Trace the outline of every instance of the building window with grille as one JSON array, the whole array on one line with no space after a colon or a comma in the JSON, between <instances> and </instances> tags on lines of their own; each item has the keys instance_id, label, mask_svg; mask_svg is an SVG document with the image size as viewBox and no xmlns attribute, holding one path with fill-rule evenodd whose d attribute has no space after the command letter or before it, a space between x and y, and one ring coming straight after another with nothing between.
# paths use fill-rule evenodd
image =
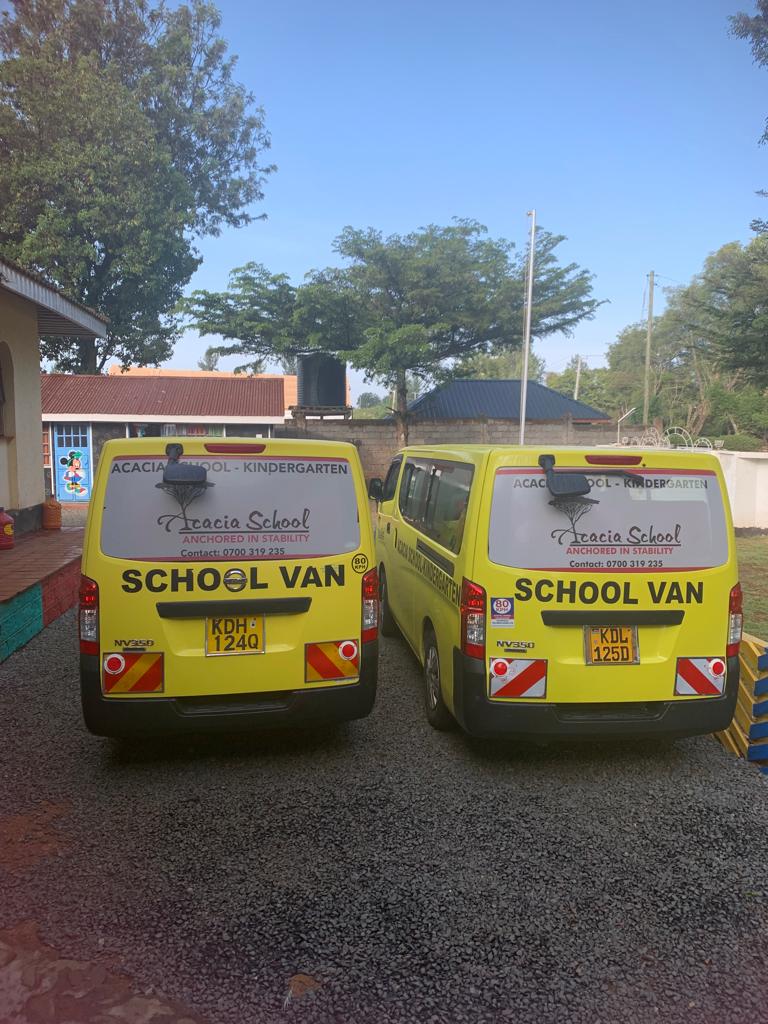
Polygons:
<instances>
[{"instance_id":1,"label":"building window with grille","mask_svg":"<svg viewBox=\"0 0 768 1024\"><path fill-rule=\"evenodd\" d=\"M88 428L87 424L60 424L56 426L56 446L60 448L82 448L88 446Z\"/></svg>"}]
</instances>

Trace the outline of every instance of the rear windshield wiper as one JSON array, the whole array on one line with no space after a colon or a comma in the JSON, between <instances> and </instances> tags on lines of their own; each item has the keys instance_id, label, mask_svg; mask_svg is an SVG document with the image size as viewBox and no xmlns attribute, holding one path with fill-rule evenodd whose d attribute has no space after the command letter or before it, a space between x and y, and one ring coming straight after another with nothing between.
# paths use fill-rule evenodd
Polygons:
<instances>
[{"instance_id":1,"label":"rear windshield wiper","mask_svg":"<svg viewBox=\"0 0 768 1024\"><path fill-rule=\"evenodd\" d=\"M573 502L584 504L595 504L599 501L587 496L591 490L591 484L584 473L572 472L555 472L555 457L550 454L542 454L538 460L539 466L544 470L547 488L552 496L550 504L555 505Z\"/></svg>"},{"instance_id":2,"label":"rear windshield wiper","mask_svg":"<svg viewBox=\"0 0 768 1024\"><path fill-rule=\"evenodd\" d=\"M186 512L189 505L209 488L215 485L207 480L207 470L204 466L188 463L182 463L178 460L183 454L183 445L176 443L169 443L166 447L168 462L164 468L162 482L155 483L155 487L162 490L176 500L180 507L186 523Z\"/></svg>"}]
</instances>

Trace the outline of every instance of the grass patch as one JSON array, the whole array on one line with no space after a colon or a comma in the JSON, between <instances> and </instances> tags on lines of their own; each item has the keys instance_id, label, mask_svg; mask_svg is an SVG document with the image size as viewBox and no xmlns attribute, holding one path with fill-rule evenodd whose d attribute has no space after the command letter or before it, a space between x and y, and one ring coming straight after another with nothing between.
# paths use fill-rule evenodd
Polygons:
<instances>
[{"instance_id":1,"label":"grass patch","mask_svg":"<svg viewBox=\"0 0 768 1024\"><path fill-rule=\"evenodd\" d=\"M738 537L736 543L739 563L740 579L744 594L745 631L768 641L768 537Z\"/></svg>"}]
</instances>

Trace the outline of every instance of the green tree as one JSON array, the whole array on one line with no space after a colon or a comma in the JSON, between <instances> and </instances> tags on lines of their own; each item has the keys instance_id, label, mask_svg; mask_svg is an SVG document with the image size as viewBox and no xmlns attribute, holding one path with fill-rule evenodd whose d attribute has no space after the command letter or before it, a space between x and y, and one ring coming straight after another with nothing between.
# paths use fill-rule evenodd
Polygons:
<instances>
[{"instance_id":1,"label":"green tree","mask_svg":"<svg viewBox=\"0 0 768 1024\"><path fill-rule=\"evenodd\" d=\"M450 375L457 379L521 379L523 372L523 355L521 349L503 349L495 351L475 353L468 357L457 360L451 368ZM544 382L546 367L545 360L532 350L529 355L529 380Z\"/></svg>"},{"instance_id":2,"label":"green tree","mask_svg":"<svg viewBox=\"0 0 768 1024\"><path fill-rule=\"evenodd\" d=\"M583 360L579 376L579 389L578 400L599 410L615 416L620 409L620 399L613 393L609 371L605 367L590 368ZM558 373L551 372L546 375L546 385L564 395L574 397L576 384L578 356L572 356L564 370Z\"/></svg>"},{"instance_id":3,"label":"green tree","mask_svg":"<svg viewBox=\"0 0 768 1024\"><path fill-rule=\"evenodd\" d=\"M209 350L220 356L238 355L252 357L235 368L236 373L257 373L262 371L266 357L275 357L290 365L296 354L302 351L301 338L294 322L296 318L297 291L285 274L272 274L261 264L249 263L232 271L229 277L229 289L223 293L198 290L181 303L181 308L191 320L195 329L202 335L217 335L232 342L228 345L211 346Z\"/></svg>"},{"instance_id":4,"label":"green tree","mask_svg":"<svg viewBox=\"0 0 768 1024\"><path fill-rule=\"evenodd\" d=\"M347 265L309 273L303 285L294 289L283 275L273 275L255 263L233 272L227 293L195 292L185 306L194 326L203 334L217 334L234 342L221 352L278 357L316 350L334 353L391 391L400 438L405 441L410 380L421 384L449 373L453 362L476 354L518 349L521 343L525 256L516 255L510 242L490 239L485 228L472 221L459 221L448 227L431 226L408 235L384 237L379 231L347 228L335 239L334 249ZM591 297L591 275L574 264L559 266L555 251L563 237L541 232L537 244L533 316L533 336L571 331L581 320L593 316L599 303Z\"/></svg>"},{"instance_id":5,"label":"green tree","mask_svg":"<svg viewBox=\"0 0 768 1024\"><path fill-rule=\"evenodd\" d=\"M731 31L734 36L750 43L754 62L759 65L764 67L768 66L768 0L756 0L757 13L753 15L740 12L730 18ZM752 223L753 230L762 233L768 232L768 222L761 219L755 219ZM766 122L760 141L762 144L768 143L768 122ZM764 197L768 196L768 191L762 190L757 193Z\"/></svg>"},{"instance_id":6,"label":"green tree","mask_svg":"<svg viewBox=\"0 0 768 1024\"><path fill-rule=\"evenodd\" d=\"M204 355L198 362L198 369L205 371L217 371L220 356L215 347L209 345L205 351Z\"/></svg>"},{"instance_id":7,"label":"green tree","mask_svg":"<svg viewBox=\"0 0 768 1024\"><path fill-rule=\"evenodd\" d=\"M357 404L358 408L363 409L382 405L384 401L382 397L374 392L363 392L358 396Z\"/></svg>"},{"instance_id":8,"label":"green tree","mask_svg":"<svg viewBox=\"0 0 768 1024\"><path fill-rule=\"evenodd\" d=\"M345 315L350 348L341 345L331 330L320 332L319 345L342 352L352 365L365 371L370 378L379 380L394 392L394 412L401 441L407 441L407 379L410 372L425 382L440 376L453 360L521 345L525 255L515 255L510 242L488 238L487 229L473 221L460 220L448 227L431 226L407 235L383 236L379 231L346 228L335 241L335 250L348 264L336 289L337 309ZM533 334L539 338L558 331L568 333L582 320L593 316L599 303L591 297L591 275L574 265L560 266L554 251L563 239L543 231L538 235L533 310Z\"/></svg>"},{"instance_id":9,"label":"green tree","mask_svg":"<svg viewBox=\"0 0 768 1024\"><path fill-rule=\"evenodd\" d=\"M392 411L390 406L387 401L382 401L378 404L363 408L359 408L354 411L354 419L384 419L391 416Z\"/></svg>"},{"instance_id":10,"label":"green tree","mask_svg":"<svg viewBox=\"0 0 768 1024\"><path fill-rule=\"evenodd\" d=\"M162 5L152 8L143 0L16 0L13 13L3 11L0 34L0 254L38 272L74 298L109 316L109 332L104 340L44 339L42 353L68 372L97 372L113 356L126 363L158 363L169 356L178 333L177 302L200 260L193 240L251 220L250 205L261 198L265 176L273 168L259 166L260 153L269 145L262 112L233 77L235 61L218 35L220 20L216 7L201 0L171 10Z\"/></svg>"},{"instance_id":11,"label":"green tree","mask_svg":"<svg viewBox=\"0 0 768 1024\"><path fill-rule=\"evenodd\" d=\"M728 428L736 433L751 431L762 437L759 421L760 397L768 381L768 315L764 311L768 294L768 236L759 236L746 246L730 242L708 257L701 272L686 286L668 290L666 312L654 319L650 374L651 417L660 419L667 425L680 425L697 435L704 429L718 433ZM643 405L646 324L627 326L607 352L613 394L627 407Z\"/></svg>"},{"instance_id":12,"label":"green tree","mask_svg":"<svg viewBox=\"0 0 768 1024\"><path fill-rule=\"evenodd\" d=\"M714 363L717 370L741 373L742 379L761 387L768 386L768 235L759 235L746 245L734 242L725 245L707 258L702 271L687 288L677 290L670 301L670 313L680 329L699 352L703 353Z\"/></svg>"}]
</instances>

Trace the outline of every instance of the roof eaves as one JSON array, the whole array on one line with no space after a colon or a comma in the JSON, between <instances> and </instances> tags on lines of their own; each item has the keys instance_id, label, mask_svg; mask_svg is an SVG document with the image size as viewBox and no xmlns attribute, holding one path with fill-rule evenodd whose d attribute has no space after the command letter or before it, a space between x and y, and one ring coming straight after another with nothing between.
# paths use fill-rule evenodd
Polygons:
<instances>
[{"instance_id":1,"label":"roof eaves","mask_svg":"<svg viewBox=\"0 0 768 1024\"><path fill-rule=\"evenodd\" d=\"M40 334L81 336L86 337L104 337L109 319L84 305L69 298L39 275L26 269L3 257L0 261L0 287L35 304L38 316L38 329Z\"/></svg>"}]
</instances>

